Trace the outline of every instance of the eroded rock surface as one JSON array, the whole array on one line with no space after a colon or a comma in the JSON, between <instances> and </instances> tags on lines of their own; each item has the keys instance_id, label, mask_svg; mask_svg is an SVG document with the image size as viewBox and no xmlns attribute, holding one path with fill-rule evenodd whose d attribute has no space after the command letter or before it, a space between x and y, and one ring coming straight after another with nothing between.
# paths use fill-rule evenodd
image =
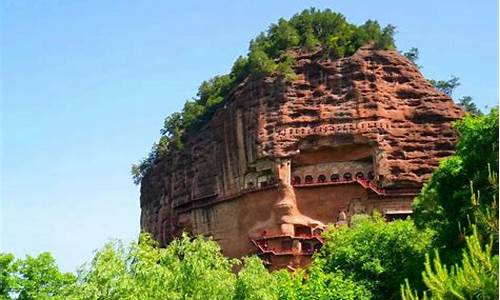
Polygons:
<instances>
[{"instance_id":1,"label":"eroded rock surface","mask_svg":"<svg viewBox=\"0 0 500 300\"><path fill-rule=\"evenodd\" d=\"M141 228L149 232L164 245L183 229L195 234L212 235L222 246L224 253L230 256L239 256L266 250L248 239L262 229L265 234L290 235L293 243L291 252L303 251L307 243L294 239L294 223L307 223L313 232L315 227L338 221L357 212L366 212L375 209L396 215L408 213L413 196L429 178L441 159L453 153L456 138L451 122L464 114L448 96L436 90L410 61L395 51L376 50L361 48L353 56L333 61L324 61L319 53L297 55L296 73L298 78L290 84L276 77L248 78L232 91L224 107L219 108L209 123L194 136L190 136L183 150L174 152L160 159L141 182ZM276 215L277 201L283 198L283 188L293 195L295 204L285 215ZM276 264L289 266L293 260L285 253ZM276 219L285 220L283 229L273 227ZM295 246L302 243L302 250Z\"/></svg>"}]
</instances>

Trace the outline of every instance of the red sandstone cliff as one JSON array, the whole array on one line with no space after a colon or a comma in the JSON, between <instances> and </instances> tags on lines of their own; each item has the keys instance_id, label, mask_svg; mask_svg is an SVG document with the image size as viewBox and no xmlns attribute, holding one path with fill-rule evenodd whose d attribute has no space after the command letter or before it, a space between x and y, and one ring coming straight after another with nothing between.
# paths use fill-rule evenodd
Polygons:
<instances>
[{"instance_id":1,"label":"red sandstone cliff","mask_svg":"<svg viewBox=\"0 0 500 300\"><path fill-rule=\"evenodd\" d=\"M268 179L269 186L261 185L260 194L250 201L259 202L259 207L271 206L275 179L284 180L275 170L275 165L288 159L299 166L326 162L328 157L335 156L335 161L354 160L370 154L373 158L375 180L380 188L392 189L403 188L420 188L438 165L440 159L452 154L456 138L450 122L462 116L462 111L445 95L434 88L411 62L397 52L362 48L351 57L330 61L322 60L319 54L305 54L297 57L295 69L298 79L289 84L276 77L248 78L230 93L224 107L219 108L209 123L195 135L188 138L184 148L159 159L141 183L141 227L164 244L180 230L188 230L194 233L214 235L216 240L222 239L228 226L242 227L235 232L244 236L238 242L246 240L254 219L269 220L269 216L254 215L251 203L239 204L238 208L214 209L218 204L228 200L241 198L264 177ZM246 246L234 252L244 254ZM234 209L247 210L243 215ZM310 211L305 203L301 210Z\"/></svg>"}]
</instances>

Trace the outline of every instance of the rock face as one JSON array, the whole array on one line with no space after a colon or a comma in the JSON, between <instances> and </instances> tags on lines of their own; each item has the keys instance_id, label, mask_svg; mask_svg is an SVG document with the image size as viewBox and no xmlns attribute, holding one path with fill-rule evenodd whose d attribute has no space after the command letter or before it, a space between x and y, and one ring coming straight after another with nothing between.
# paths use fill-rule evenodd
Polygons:
<instances>
[{"instance_id":1,"label":"rock face","mask_svg":"<svg viewBox=\"0 0 500 300\"><path fill-rule=\"evenodd\" d=\"M361 48L353 56L332 61L322 60L320 54L298 54L295 69L298 78L290 83L276 77L248 78L230 93L224 107L219 108L208 124L195 135L189 137L183 149L162 157L141 182L141 226L164 245L182 231L213 236L227 256L238 257L257 252L274 267L294 267L307 264L313 251L322 245L320 234L326 223L346 224L354 213L381 211L389 220L411 214L411 201L443 157L453 154L456 137L450 123L464 114L449 98L429 84L412 63L397 52Z\"/></svg>"}]
</instances>

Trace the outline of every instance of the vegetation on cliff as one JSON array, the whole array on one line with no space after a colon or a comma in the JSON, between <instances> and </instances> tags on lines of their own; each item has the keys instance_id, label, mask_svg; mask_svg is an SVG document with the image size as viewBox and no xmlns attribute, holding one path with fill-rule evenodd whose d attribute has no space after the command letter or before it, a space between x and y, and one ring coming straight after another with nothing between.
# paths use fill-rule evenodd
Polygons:
<instances>
[{"instance_id":1,"label":"vegetation on cliff","mask_svg":"<svg viewBox=\"0 0 500 300\"><path fill-rule=\"evenodd\" d=\"M174 149L182 148L186 134L197 130L209 121L215 111L225 100L230 91L249 76L259 76L275 74L285 80L293 79L295 75L293 69L294 57L290 50L303 49L307 51L316 51L321 49L325 59L334 59L351 55L363 45L370 44L379 49L395 49L394 39L395 27L391 25L382 28L377 21L369 20L359 26L348 22L342 14L334 12L328 9L322 11L312 8L303 11L288 20L281 19L251 41L248 54L240 57L236 60L229 74L217 76L201 83L196 98L186 101L181 112L175 112L165 119L160 139L153 147L149 155L138 163L132 166L132 173L134 181L137 185L159 155L163 155Z\"/></svg>"},{"instance_id":2,"label":"vegetation on cliff","mask_svg":"<svg viewBox=\"0 0 500 300\"><path fill-rule=\"evenodd\" d=\"M428 79L428 81L440 91L452 97L455 89L460 85L460 81L458 77L452 75L450 79L446 80L440 80ZM465 112L470 113L476 115L482 115L481 111L476 105L473 100L472 96L463 96L455 101ZM403 53L404 56L412 62L418 69L422 69L422 66L417 63L419 56L419 52L418 48L412 47L411 49Z\"/></svg>"}]
</instances>

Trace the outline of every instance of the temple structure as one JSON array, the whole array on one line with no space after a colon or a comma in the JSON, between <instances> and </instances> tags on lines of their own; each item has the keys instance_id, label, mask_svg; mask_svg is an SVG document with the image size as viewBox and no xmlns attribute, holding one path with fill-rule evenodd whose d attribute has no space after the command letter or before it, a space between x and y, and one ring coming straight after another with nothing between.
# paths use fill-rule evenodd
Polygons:
<instances>
[{"instance_id":1,"label":"temple structure","mask_svg":"<svg viewBox=\"0 0 500 300\"><path fill-rule=\"evenodd\" d=\"M452 154L457 139L450 123L462 116L462 112L448 96L436 90L420 73L415 65L397 52L361 48L353 56L333 61L323 59L321 53L296 53L296 81L287 82L277 77L248 78L231 92L224 105L218 109L208 124L197 133L189 137L185 147L157 160L149 173L143 178L141 186L141 228L149 232L164 245L183 231L211 236L220 244L225 255L233 258L257 253L273 268L294 268L308 264L314 251L320 248L323 242L321 234L327 224L348 224L353 214L379 211L389 220L408 217L412 213L411 203L442 158Z\"/></svg>"}]
</instances>

